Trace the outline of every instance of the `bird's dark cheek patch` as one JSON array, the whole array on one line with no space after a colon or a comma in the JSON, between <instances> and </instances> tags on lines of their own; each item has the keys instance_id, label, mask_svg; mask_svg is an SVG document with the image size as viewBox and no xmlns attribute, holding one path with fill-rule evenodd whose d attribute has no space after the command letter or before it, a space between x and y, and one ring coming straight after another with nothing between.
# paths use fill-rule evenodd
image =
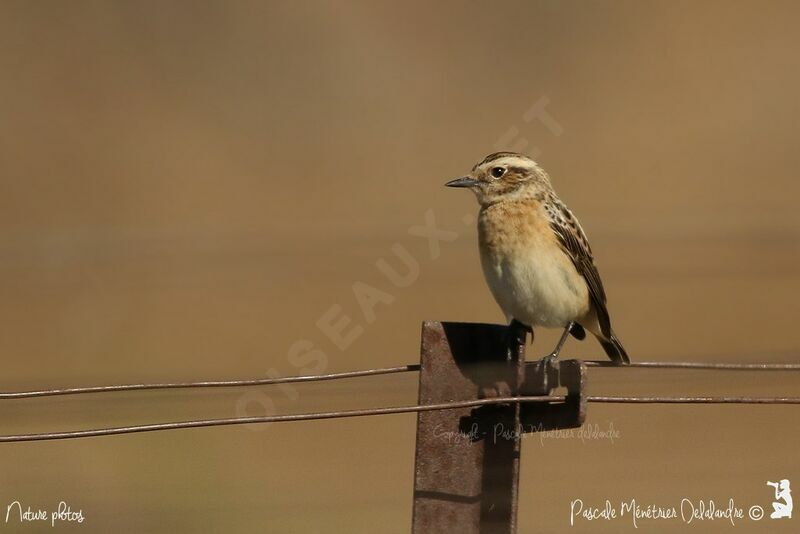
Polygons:
<instances>
[{"instance_id":1,"label":"bird's dark cheek patch","mask_svg":"<svg viewBox=\"0 0 800 534\"><path fill-rule=\"evenodd\" d=\"M506 194L512 192L516 190L520 187L520 183L516 182L512 182L502 181L504 182L499 182L493 186L493 190L497 193L502 194Z\"/></svg>"}]
</instances>

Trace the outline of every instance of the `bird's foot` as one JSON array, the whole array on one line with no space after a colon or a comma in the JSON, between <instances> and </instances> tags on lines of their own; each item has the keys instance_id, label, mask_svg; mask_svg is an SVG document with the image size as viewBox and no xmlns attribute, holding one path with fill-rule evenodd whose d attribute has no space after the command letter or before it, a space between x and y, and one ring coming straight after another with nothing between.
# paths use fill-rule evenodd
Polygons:
<instances>
[{"instance_id":1,"label":"bird's foot","mask_svg":"<svg viewBox=\"0 0 800 534\"><path fill-rule=\"evenodd\" d=\"M558 358L559 354L557 352L553 352L543 357L541 360L545 367L549 367L553 366L556 362Z\"/></svg>"}]
</instances>

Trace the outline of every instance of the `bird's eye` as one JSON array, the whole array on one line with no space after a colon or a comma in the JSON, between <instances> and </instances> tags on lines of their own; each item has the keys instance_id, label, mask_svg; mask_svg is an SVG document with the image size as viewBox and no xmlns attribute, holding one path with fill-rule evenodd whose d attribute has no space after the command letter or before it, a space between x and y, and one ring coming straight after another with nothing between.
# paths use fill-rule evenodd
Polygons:
<instances>
[{"instance_id":1,"label":"bird's eye","mask_svg":"<svg viewBox=\"0 0 800 534\"><path fill-rule=\"evenodd\" d=\"M505 174L506 170L505 168L501 167L493 167L490 171L491 175L495 178L500 178Z\"/></svg>"}]
</instances>

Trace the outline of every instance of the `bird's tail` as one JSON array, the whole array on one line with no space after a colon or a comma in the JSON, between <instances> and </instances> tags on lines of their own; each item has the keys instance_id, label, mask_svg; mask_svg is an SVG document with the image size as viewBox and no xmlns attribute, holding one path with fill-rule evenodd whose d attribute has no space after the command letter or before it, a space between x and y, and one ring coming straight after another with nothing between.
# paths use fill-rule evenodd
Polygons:
<instances>
[{"instance_id":1,"label":"bird's tail","mask_svg":"<svg viewBox=\"0 0 800 534\"><path fill-rule=\"evenodd\" d=\"M625 350L620 341L612 331L610 338L610 340L599 339L600 343L607 354L612 361L617 364L629 364L630 360L628 355Z\"/></svg>"}]
</instances>

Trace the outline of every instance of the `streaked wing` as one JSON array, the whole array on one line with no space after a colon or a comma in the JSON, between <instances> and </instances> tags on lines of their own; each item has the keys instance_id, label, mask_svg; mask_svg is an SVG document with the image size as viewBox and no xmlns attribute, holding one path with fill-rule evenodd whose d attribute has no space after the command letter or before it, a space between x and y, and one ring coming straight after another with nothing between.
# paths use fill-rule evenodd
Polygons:
<instances>
[{"instance_id":1,"label":"streaked wing","mask_svg":"<svg viewBox=\"0 0 800 534\"><path fill-rule=\"evenodd\" d=\"M569 256L577 270L586 280L591 301L596 312L601 332L610 339L611 335L611 326L606 304L606 296L599 273L594 263L591 249L585 234L578 221L566 206L558 198L554 198L545 203L545 209L550 219L550 226L555 233L564 252Z\"/></svg>"}]
</instances>

